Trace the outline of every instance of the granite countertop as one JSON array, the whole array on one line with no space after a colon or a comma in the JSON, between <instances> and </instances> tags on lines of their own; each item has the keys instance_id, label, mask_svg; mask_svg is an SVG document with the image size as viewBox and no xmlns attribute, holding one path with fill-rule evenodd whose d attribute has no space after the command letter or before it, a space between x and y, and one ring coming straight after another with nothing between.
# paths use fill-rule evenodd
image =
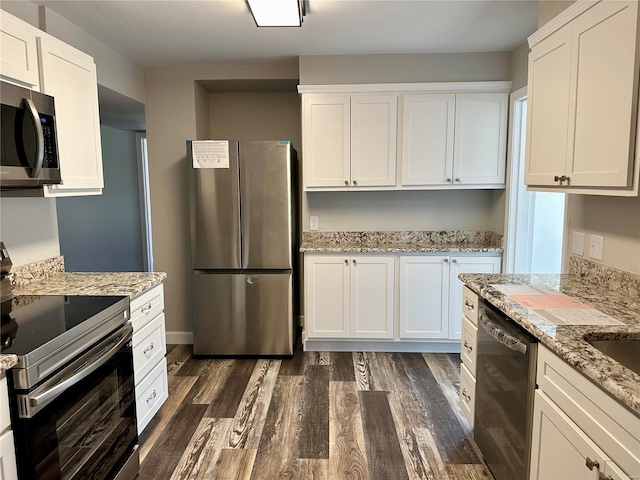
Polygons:
<instances>
[{"instance_id":1,"label":"granite countertop","mask_svg":"<svg viewBox=\"0 0 640 480\"><path fill-rule=\"evenodd\" d=\"M0 374L1 374L10 369L17 364L18 360L18 356L11 354L0 354Z\"/></svg>"},{"instance_id":2,"label":"granite countertop","mask_svg":"<svg viewBox=\"0 0 640 480\"><path fill-rule=\"evenodd\" d=\"M515 275L493 274L462 274L458 277L472 290L495 306L536 337L547 347L625 406L640 416L640 375L623 366L588 343L584 337L608 339L640 339L640 297L622 287L616 290L608 289L575 275ZM545 286L567 295L626 324L625 325L612 326L557 326L546 321L541 317L512 300L490 285L513 285Z\"/></svg>"},{"instance_id":3,"label":"granite countertop","mask_svg":"<svg viewBox=\"0 0 640 480\"><path fill-rule=\"evenodd\" d=\"M13 295L126 295L133 298L150 288L162 282L167 277L166 273L160 272L109 272L105 273L95 272L59 272L38 281L34 281L24 285L14 287Z\"/></svg>"},{"instance_id":4,"label":"granite countertop","mask_svg":"<svg viewBox=\"0 0 640 480\"><path fill-rule=\"evenodd\" d=\"M385 253L434 252L502 252L502 237L494 232L464 231L390 231L386 232L304 232L300 251L307 253L356 253L379 252Z\"/></svg>"}]
</instances>

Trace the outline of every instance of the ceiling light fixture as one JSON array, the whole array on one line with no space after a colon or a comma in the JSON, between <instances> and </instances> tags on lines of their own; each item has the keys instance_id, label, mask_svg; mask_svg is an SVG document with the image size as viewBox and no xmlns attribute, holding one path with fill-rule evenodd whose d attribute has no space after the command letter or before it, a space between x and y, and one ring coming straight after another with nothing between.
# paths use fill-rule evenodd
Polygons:
<instances>
[{"instance_id":1,"label":"ceiling light fixture","mask_svg":"<svg viewBox=\"0 0 640 480\"><path fill-rule=\"evenodd\" d=\"M258 27L300 27L305 11L304 0L247 0L254 19Z\"/></svg>"}]
</instances>

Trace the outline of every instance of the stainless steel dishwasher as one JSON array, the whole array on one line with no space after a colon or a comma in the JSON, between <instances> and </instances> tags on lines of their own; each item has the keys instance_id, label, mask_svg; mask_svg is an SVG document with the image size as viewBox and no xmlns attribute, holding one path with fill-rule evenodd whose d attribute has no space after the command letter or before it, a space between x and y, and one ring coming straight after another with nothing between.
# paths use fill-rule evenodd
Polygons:
<instances>
[{"instance_id":1,"label":"stainless steel dishwasher","mask_svg":"<svg viewBox=\"0 0 640 480\"><path fill-rule=\"evenodd\" d=\"M514 322L482 300L478 312L477 354L477 373L474 438L496 480L528 480L529 472L533 403L535 386L537 351L537 339L525 331Z\"/></svg>"}]
</instances>

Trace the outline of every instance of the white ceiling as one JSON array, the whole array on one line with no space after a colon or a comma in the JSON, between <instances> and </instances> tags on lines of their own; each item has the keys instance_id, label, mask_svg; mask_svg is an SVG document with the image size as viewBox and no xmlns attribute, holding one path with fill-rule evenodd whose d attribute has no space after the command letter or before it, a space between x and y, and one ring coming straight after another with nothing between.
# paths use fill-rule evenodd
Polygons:
<instances>
[{"instance_id":1,"label":"white ceiling","mask_svg":"<svg viewBox=\"0 0 640 480\"><path fill-rule=\"evenodd\" d=\"M536 29L538 2L529 0L439 0L306 0L307 11L302 28L257 28L245 0L173 1L139 0L48 1L38 2L59 13L92 35L143 67L223 62L245 62L259 59L324 54L412 53L508 51L519 45Z\"/></svg>"}]
</instances>

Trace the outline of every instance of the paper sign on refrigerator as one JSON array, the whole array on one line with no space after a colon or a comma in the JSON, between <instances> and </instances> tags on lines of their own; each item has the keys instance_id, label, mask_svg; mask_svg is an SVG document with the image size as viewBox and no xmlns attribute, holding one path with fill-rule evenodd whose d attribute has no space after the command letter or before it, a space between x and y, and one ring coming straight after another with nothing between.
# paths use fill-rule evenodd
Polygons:
<instances>
[{"instance_id":1,"label":"paper sign on refrigerator","mask_svg":"<svg viewBox=\"0 0 640 480\"><path fill-rule=\"evenodd\" d=\"M192 141L192 148L193 168L229 168L229 141L200 140L202 141Z\"/></svg>"}]
</instances>

